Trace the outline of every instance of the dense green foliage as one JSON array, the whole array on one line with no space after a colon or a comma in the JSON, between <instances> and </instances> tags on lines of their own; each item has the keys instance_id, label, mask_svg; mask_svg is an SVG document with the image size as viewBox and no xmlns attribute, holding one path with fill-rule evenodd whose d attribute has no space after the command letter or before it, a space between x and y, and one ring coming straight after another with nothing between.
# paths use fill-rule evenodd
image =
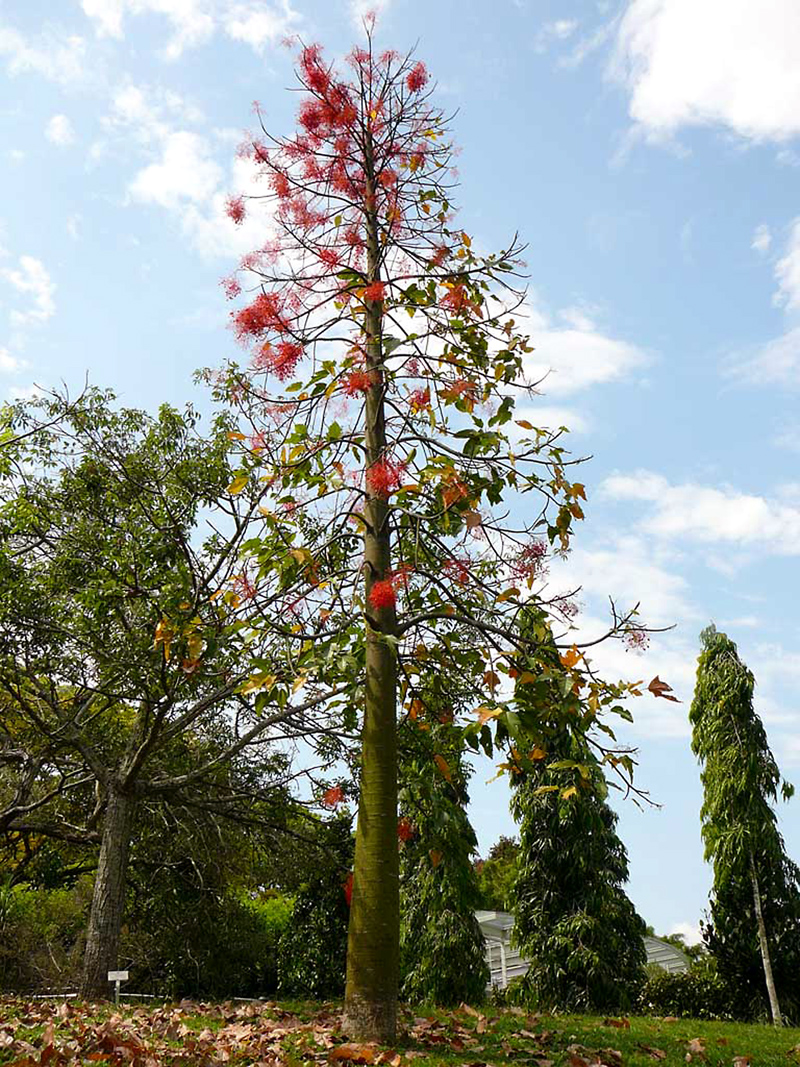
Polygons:
<instances>
[{"instance_id":1,"label":"dense green foliage","mask_svg":"<svg viewBox=\"0 0 800 1067\"><path fill-rule=\"evenodd\" d=\"M662 969L650 968L647 977L638 994L635 1005L636 1011L642 1014L697 1019L729 1019L734 1017L735 1013L729 988L712 968L700 966L682 972L670 973Z\"/></svg>"},{"instance_id":2,"label":"dense green foliage","mask_svg":"<svg viewBox=\"0 0 800 1067\"><path fill-rule=\"evenodd\" d=\"M514 942L531 964L517 991L518 998L541 1006L580 1011L629 1009L643 980L646 955L643 940L646 927L623 889L628 877L627 853L615 830L617 817L606 801L603 774L586 746L565 734L554 732L541 752L540 769L515 778L512 811L520 826L519 872L514 887ZM551 768L565 760L579 764L573 788L565 795L559 788L551 789Z\"/></svg>"},{"instance_id":3,"label":"dense green foliage","mask_svg":"<svg viewBox=\"0 0 800 1067\"><path fill-rule=\"evenodd\" d=\"M449 1006L465 1002L473 1004L482 1002L489 977L484 938L474 913L481 903L473 857L478 844L466 811L468 773L459 737L450 724L452 708L447 701L452 698L439 685L428 690L415 719L407 721L400 733L401 827L404 831L401 858L401 996L408 1001Z\"/></svg>"},{"instance_id":4,"label":"dense green foliage","mask_svg":"<svg viewBox=\"0 0 800 1067\"><path fill-rule=\"evenodd\" d=\"M767 941L777 996L783 1011L795 1019L800 1018L800 870L787 856L774 809L779 793L788 799L793 789L782 778L768 744L764 727L753 706L755 679L738 655L735 643L711 626L703 632L694 699L690 711L693 734L692 746L701 763L704 800L701 815L706 858L714 863L714 877L709 920L703 935L717 963L720 976L727 986L735 1014L743 1018L765 1017L769 1008L763 959L759 944L753 882L757 878Z\"/></svg>"},{"instance_id":5,"label":"dense green foliage","mask_svg":"<svg viewBox=\"0 0 800 1067\"><path fill-rule=\"evenodd\" d=\"M318 856L315 870L298 890L290 919L280 939L278 977L280 992L307 997L327 997L342 996L345 984L348 913L347 886L353 858L352 832L349 818L342 817L327 825L327 849Z\"/></svg>"},{"instance_id":6,"label":"dense green foliage","mask_svg":"<svg viewBox=\"0 0 800 1067\"><path fill-rule=\"evenodd\" d=\"M491 848L486 860L479 860L476 866L480 897L480 907L487 910L504 911L513 911L513 890L518 871L519 843L515 838L501 836Z\"/></svg>"}]
</instances>

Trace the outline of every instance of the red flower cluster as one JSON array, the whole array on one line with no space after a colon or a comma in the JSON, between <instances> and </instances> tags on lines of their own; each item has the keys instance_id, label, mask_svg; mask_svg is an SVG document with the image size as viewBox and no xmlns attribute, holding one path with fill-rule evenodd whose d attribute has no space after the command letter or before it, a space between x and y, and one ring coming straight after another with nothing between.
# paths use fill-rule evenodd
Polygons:
<instances>
[{"instance_id":1,"label":"red flower cluster","mask_svg":"<svg viewBox=\"0 0 800 1067\"><path fill-rule=\"evenodd\" d=\"M424 64L421 61L416 63L406 78L406 83L410 92L418 92L426 85L429 79L429 74Z\"/></svg>"},{"instance_id":2,"label":"red flower cluster","mask_svg":"<svg viewBox=\"0 0 800 1067\"><path fill-rule=\"evenodd\" d=\"M377 281L372 283L363 290L363 297L365 301L374 302L382 302L385 297L385 286L383 282Z\"/></svg>"},{"instance_id":3,"label":"red flower cluster","mask_svg":"<svg viewBox=\"0 0 800 1067\"><path fill-rule=\"evenodd\" d=\"M225 293L227 299L233 299L239 296L241 292L241 286L238 280L234 276L230 276L223 279L220 283Z\"/></svg>"},{"instance_id":4,"label":"red flower cluster","mask_svg":"<svg viewBox=\"0 0 800 1067\"><path fill-rule=\"evenodd\" d=\"M341 786L334 786L329 788L323 793L321 803L328 808L335 809L338 805L344 801L344 793Z\"/></svg>"},{"instance_id":5,"label":"red flower cluster","mask_svg":"<svg viewBox=\"0 0 800 1067\"><path fill-rule=\"evenodd\" d=\"M400 486L402 477L405 471L405 463L394 461L385 457L371 465L366 474L366 486L375 496L387 497Z\"/></svg>"},{"instance_id":6,"label":"red flower cluster","mask_svg":"<svg viewBox=\"0 0 800 1067\"><path fill-rule=\"evenodd\" d=\"M241 196L231 196L227 199L226 206L226 214L238 225L242 223L246 215L246 211L244 201Z\"/></svg>"},{"instance_id":7,"label":"red flower cluster","mask_svg":"<svg viewBox=\"0 0 800 1067\"><path fill-rule=\"evenodd\" d=\"M294 373L297 364L302 357L304 350L302 344L286 341L281 341L274 347L269 343L265 343L253 359L252 366L255 371L274 374L280 381L284 381Z\"/></svg>"},{"instance_id":8,"label":"red flower cluster","mask_svg":"<svg viewBox=\"0 0 800 1067\"><path fill-rule=\"evenodd\" d=\"M513 576L521 578L533 578L542 569L547 550L546 542L539 540L534 540L522 549L512 564L511 571Z\"/></svg>"},{"instance_id":9,"label":"red flower cluster","mask_svg":"<svg viewBox=\"0 0 800 1067\"><path fill-rule=\"evenodd\" d=\"M335 249L329 248L319 249L318 257L322 263L331 268L335 268L340 265L341 261L339 253Z\"/></svg>"},{"instance_id":10,"label":"red flower cluster","mask_svg":"<svg viewBox=\"0 0 800 1067\"><path fill-rule=\"evenodd\" d=\"M371 376L369 372L362 370L353 370L343 379L343 389L346 395L352 397L357 395L366 393L370 390L372 382Z\"/></svg>"},{"instance_id":11,"label":"red flower cluster","mask_svg":"<svg viewBox=\"0 0 800 1067\"><path fill-rule=\"evenodd\" d=\"M413 410L417 411L430 406L430 391L429 387L419 388L411 392L408 397L409 403Z\"/></svg>"},{"instance_id":12,"label":"red flower cluster","mask_svg":"<svg viewBox=\"0 0 800 1067\"><path fill-rule=\"evenodd\" d=\"M398 819L397 828L397 835L399 840L405 843L412 839L415 835L414 827L410 819L404 816L403 816Z\"/></svg>"},{"instance_id":13,"label":"red flower cluster","mask_svg":"<svg viewBox=\"0 0 800 1067\"><path fill-rule=\"evenodd\" d=\"M376 581L371 588L368 599L371 605L377 609L396 606L396 594L392 578L388 578L382 580Z\"/></svg>"},{"instance_id":14,"label":"red flower cluster","mask_svg":"<svg viewBox=\"0 0 800 1067\"><path fill-rule=\"evenodd\" d=\"M443 573L461 585L464 586L468 584L470 579L470 560L453 558L446 561L442 568Z\"/></svg>"},{"instance_id":15,"label":"red flower cluster","mask_svg":"<svg viewBox=\"0 0 800 1067\"><path fill-rule=\"evenodd\" d=\"M270 330L279 333L286 333L288 329L282 297L278 294L274 293L261 293L252 304L232 314L235 329L238 339L242 341L249 337L259 337Z\"/></svg>"}]
</instances>

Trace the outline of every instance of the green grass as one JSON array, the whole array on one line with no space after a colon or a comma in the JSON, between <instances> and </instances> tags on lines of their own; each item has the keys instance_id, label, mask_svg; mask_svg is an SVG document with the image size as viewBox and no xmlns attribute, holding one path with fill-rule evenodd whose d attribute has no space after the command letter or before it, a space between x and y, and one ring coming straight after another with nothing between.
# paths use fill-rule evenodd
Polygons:
<instances>
[{"instance_id":1,"label":"green grass","mask_svg":"<svg viewBox=\"0 0 800 1067\"><path fill-rule=\"evenodd\" d=\"M0 997L0 1063L5 1067L69 1067L87 1063L131 1067L191 1067L224 1063L232 1067L247 1067L263 1061L293 1067L369 1065L395 1067L499 1067L505 1063L522 1067L655 1067L688 1067L800 1067L800 1030L734 1023L633 1017L623 1020L589 1016L532 1014L516 1009L402 1010L400 1038L392 1050L349 1044L341 1029L341 1004L312 1002L142 1004L102 1005Z\"/></svg>"}]
</instances>

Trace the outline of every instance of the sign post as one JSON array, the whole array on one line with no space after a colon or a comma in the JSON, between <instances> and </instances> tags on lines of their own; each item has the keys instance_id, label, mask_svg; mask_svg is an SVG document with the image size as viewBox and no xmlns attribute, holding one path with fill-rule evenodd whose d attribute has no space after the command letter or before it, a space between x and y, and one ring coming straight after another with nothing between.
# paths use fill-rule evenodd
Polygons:
<instances>
[{"instance_id":1,"label":"sign post","mask_svg":"<svg viewBox=\"0 0 800 1067\"><path fill-rule=\"evenodd\" d=\"M119 971L108 971L108 982L115 982L115 1004L119 1005L120 987L121 982L129 980L129 972L126 970L121 970Z\"/></svg>"}]
</instances>

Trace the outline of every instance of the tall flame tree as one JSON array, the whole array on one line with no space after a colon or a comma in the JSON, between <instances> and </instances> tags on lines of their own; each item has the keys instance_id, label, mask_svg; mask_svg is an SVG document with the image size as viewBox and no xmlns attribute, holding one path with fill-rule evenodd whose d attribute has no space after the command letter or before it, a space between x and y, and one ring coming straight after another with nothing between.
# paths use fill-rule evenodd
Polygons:
<instances>
[{"instance_id":1,"label":"tall flame tree","mask_svg":"<svg viewBox=\"0 0 800 1067\"><path fill-rule=\"evenodd\" d=\"M537 644L562 643L558 714L582 732L633 687L599 681L569 638L570 605L562 598L544 599L540 580L548 551L566 551L573 521L582 517L583 485L570 482L563 448L556 436L513 418L516 398L526 394L525 357L532 350L514 320L522 301L518 241L498 255L482 255L452 219L453 155L446 116L433 104L426 67L412 56L376 50L369 24L365 46L350 53L346 77L325 61L320 46L298 46L299 104L297 133L281 138L262 128L241 147L262 181L257 196L232 196L227 207L234 224L261 210L270 235L224 283L228 297L246 299L231 315L236 337L252 352L249 366L233 363L214 375L218 393L240 410L240 469L231 491L258 495L264 520L260 536L249 544L252 573L250 625L275 636L251 683L267 690L286 674L349 691L340 700L344 730L360 729L359 805L347 965L346 1022L352 1036L390 1041L395 1031L398 963L397 710L425 729L427 680L441 672L457 672L474 697L469 722L450 726L474 748L508 742L510 767L524 764L537 741L537 685L550 713L552 666L536 669ZM541 631L523 640L514 624L522 601L533 596L541 606ZM532 494L537 503L527 521L511 517L502 497ZM531 685L533 695L518 709L506 676ZM637 626L632 615L613 617L611 635ZM451 772L444 754L436 753L435 764L446 778Z\"/></svg>"}]
</instances>

